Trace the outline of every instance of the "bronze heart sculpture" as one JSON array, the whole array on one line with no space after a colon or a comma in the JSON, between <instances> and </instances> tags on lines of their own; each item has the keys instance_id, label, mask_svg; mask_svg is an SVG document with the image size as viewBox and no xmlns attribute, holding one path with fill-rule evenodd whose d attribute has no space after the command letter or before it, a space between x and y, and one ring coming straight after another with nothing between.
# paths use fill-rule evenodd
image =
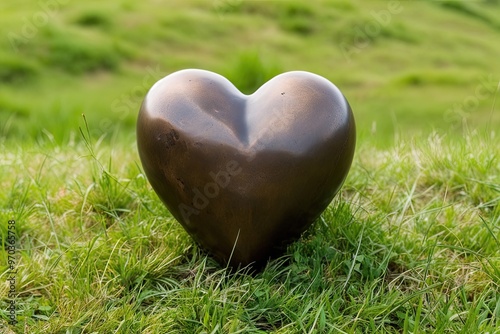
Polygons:
<instances>
[{"instance_id":1,"label":"bronze heart sculpture","mask_svg":"<svg viewBox=\"0 0 500 334\"><path fill-rule=\"evenodd\" d=\"M251 95L244 95L222 76L208 71L190 69L173 73L158 81L147 94L140 110L137 127L138 149L144 170L152 187L171 213L195 240L222 262L237 266L263 262L282 251L287 244L297 238L326 208L340 188L350 168L355 148L355 125L350 106L338 88L326 79L312 73L296 71L276 76Z\"/></svg>"}]
</instances>

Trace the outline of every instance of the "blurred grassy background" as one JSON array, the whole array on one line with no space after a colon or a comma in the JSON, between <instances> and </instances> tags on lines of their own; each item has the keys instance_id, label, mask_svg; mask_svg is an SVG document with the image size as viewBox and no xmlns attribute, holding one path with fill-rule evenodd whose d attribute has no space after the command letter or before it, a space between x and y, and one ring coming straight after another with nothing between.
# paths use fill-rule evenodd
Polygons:
<instances>
[{"instance_id":1,"label":"blurred grassy background","mask_svg":"<svg viewBox=\"0 0 500 334\"><path fill-rule=\"evenodd\" d=\"M318 1L252 1L230 0L202 1L134 1L128 0L75 2L63 0L25 0L0 4L0 30L4 38L0 39L0 139L6 143L48 139L62 143L79 138L78 129L84 112L94 135L134 140L136 116L144 95L155 81L174 71L185 68L202 68L223 74L245 93L251 93L264 82L280 72L295 70L311 71L326 77L338 86L351 103L357 121L359 137L384 146L403 136L424 135L433 131L461 136L464 123L470 128L498 128L500 117L495 102L500 75L500 0L458 1L372 1L350 0Z\"/></svg>"}]
</instances>

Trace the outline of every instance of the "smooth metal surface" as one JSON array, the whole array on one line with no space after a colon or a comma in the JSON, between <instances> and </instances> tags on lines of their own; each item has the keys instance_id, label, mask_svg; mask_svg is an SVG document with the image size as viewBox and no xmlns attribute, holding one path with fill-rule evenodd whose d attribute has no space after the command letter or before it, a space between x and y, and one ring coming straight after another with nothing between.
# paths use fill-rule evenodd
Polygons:
<instances>
[{"instance_id":1,"label":"smooth metal surface","mask_svg":"<svg viewBox=\"0 0 500 334\"><path fill-rule=\"evenodd\" d=\"M153 188L172 214L195 240L222 262L237 266L264 262L271 256L278 255L288 243L296 239L326 208L345 180L352 161L355 145L355 123L349 104L336 86L322 77L308 72L287 72L272 79L251 95L244 95L222 76L204 70L183 70L167 76L156 83L147 94L140 111L137 126L137 138L139 153L146 175Z\"/></svg>"}]
</instances>

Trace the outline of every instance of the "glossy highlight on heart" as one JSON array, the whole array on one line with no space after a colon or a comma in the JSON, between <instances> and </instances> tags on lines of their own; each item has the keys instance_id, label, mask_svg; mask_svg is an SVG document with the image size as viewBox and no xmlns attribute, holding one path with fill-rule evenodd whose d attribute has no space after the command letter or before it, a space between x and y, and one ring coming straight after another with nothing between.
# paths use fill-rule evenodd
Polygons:
<instances>
[{"instance_id":1,"label":"glossy highlight on heart","mask_svg":"<svg viewBox=\"0 0 500 334\"><path fill-rule=\"evenodd\" d=\"M271 257L279 255L289 243L300 237L301 233L317 219L339 190L349 171L355 148L355 124L350 105L337 87L325 78L312 73L300 71L286 72L271 79L251 95L244 95L224 77L209 71L189 69L172 73L154 84L146 96L140 110L137 125L137 141L140 158L147 177L152 187L174 217L196 241L222 263L238 266L263 263Z\"/></svg>"}]
</instances>

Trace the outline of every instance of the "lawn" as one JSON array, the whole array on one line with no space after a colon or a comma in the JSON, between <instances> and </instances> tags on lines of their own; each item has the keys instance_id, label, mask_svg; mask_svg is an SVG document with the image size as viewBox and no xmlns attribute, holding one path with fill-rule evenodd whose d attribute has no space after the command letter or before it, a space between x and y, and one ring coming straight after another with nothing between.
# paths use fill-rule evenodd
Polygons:
<instances>
[{"instance_id":1,"label":"lawn","mask_svg":"<svg viewBox=\"0 0 500 334\"><path fill-rule=\"evenodd\" d=\"M421 333L500 333L500 148L498 144L500 84L500 1L243 1L239 0L146 2L118 1L28 1L1 4L0 39L0 234L0 331L7 333ZM181 68L202 68L223 74L248 95L274 75L288 70L308 70L333 81L350 101L357 122L358 142L351 171L340 193L310 229L280 257L255 274L245 268L235 271L220 265L194 243L161 203L144 176L135 144L135 122L143 96L156 80ZM14 302L18 324L9 324L10 309Z\"/></svg>"}]
</instances>

